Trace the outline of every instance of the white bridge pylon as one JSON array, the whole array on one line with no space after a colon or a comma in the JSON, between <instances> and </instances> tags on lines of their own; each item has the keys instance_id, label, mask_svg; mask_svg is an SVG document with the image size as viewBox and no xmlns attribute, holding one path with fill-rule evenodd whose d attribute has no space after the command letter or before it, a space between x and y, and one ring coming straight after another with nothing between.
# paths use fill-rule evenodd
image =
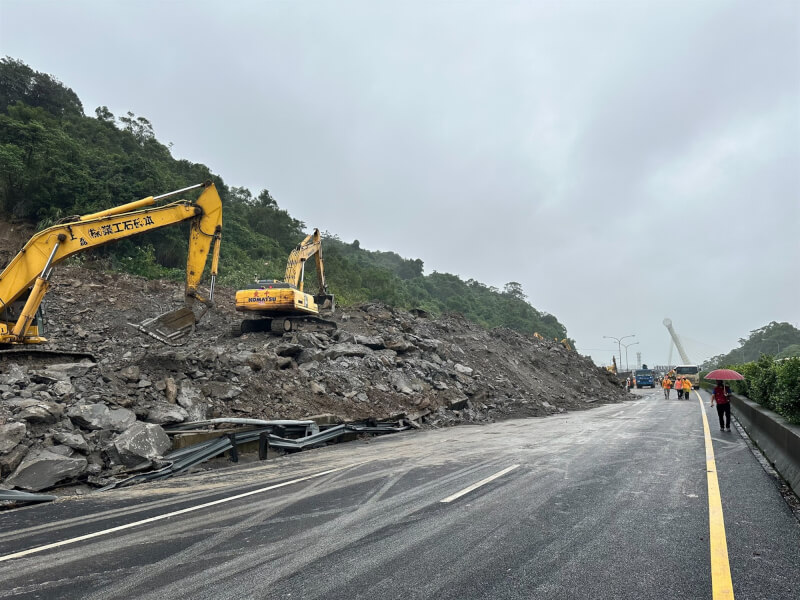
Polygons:
<instances>
[{"instance_id":1,"label":"white bridge pylon","mask_svg":"<svg viewBox=\"0 0 800 600\"><path fill-rule=\"evenodd\" d=\"M683 364L688 365L693 364L688 356L678 335L672 326L672 322L670 318L665 318L663 321L664 326L666 327L669 332L683 362Z\"/></svg>"}]
</instances>

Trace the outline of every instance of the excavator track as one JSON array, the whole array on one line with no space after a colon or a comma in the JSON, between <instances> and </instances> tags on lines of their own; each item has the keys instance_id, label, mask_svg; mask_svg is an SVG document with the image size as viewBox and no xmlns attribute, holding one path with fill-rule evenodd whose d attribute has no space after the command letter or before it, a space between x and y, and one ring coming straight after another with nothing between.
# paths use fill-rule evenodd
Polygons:
<instances>
[{"instance_id":1,"label":"excavator track","mask_svg":"<svg viewBox=\"0 0 800 600\"><path fill-rule=\"evenodd\" d=\"M0 347L0 362L5 362L36 361L37 363L76 362L87 359L97 363L96 357L90 353L82 352L74 352L25 347Z\"/></svg>"},{"instance_id":2,"label":"excavator track","mask_svg":"<svg viewBox=\"0 0 800 600\"><path fill-rule=\"evenodd\" d=\"M325 320L317 317L309 316L294 316L292 317L266 318L260 319L249 319L237 324L232 327L232 336L237 337L247 333L256 332L265 332L279 335L296 331L315 332L328 332L335 331L338 327L336 322Z\"/></svg>"},{"instance_id":3,"label":"excavator track","mask_svg":"<svg viewBox=\"0 0 800 600\"><path fill-rule=\"evenodd\" d=\"M298 316L296 317L290 317L276 318L272 319L271 328L272 333L279 334L287 333L295 331L318 332L328 332L337 330L337 323L312 316Z\"/></svg>"}]
</instances>

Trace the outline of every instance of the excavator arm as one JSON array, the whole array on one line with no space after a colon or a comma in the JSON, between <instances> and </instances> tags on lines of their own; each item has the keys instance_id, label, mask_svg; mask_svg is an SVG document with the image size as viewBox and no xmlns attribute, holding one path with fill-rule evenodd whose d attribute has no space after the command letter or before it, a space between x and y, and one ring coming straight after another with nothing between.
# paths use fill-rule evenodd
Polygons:
<instances>
[{"instance_id":1,"label":"excavator arm","mask_svg":"<svg viewBox=\"0 0 800 600\"><path fill-rule=\"evenodd\" d=\"M283 281L304 292L304 273L306 261L314 255L319 282L319 292L314 297L315 302L332 310L334 301L333 296L328 291L325 279L320 230L316 229L309 235L290 253Z\"/></svg>"},{"instance_id":2,"label":"excavator arm","mask_svg":"<svg viewBox=\"0 0 800 600\"><path fill-rule=\"evenodd\" d=\"M208 182L154 197L150 197L114 208L81 217L75 221L54 226L35 234L0 274L0 344L40 343L47 340L38 336L38 331L30 332L32 322L48 289L50 277L55 265L72 255L108 243L186 221L191 220L191 227L186 277L186 306L171 314L180 313L182 327L188 328L187 317L195 300L208 306L213 299L213 292L218 266L222 219L221 201L213 183ZM140 329L167 343L174 343L183 335L172 335L179 332L164 330L179 323L167 314L139 325ZM152 206L159 200L201 187L205 189L196 202L180 201L160 206ZM197 290L213 243L209 299L199 296ZM14 307L27 295L22 309Z\"/></svg>"},{"instance_id":3,"label":"excavator arm","mask_svg":"<svg viewBox=\"0 0 800 600\"><path fill-rule=\"evenodd\" d=\"M315 229L313 233L309 235L290 253L284 277L284 281L303 291L304 281L304 269L305 263L310 257L315 256L318 273L319 277L321 292L326 291L324 275L324 265L322 259L321 237L318 229Z\"/></svg>"}]
</instances>

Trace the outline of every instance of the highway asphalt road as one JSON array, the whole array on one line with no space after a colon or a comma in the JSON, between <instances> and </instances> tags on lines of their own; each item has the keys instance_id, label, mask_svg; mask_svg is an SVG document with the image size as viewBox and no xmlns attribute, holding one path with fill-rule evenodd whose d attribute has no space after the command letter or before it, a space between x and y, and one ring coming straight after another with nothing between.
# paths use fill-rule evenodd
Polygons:
<instances>
[{"instance_id":1,"label":"highway asphalt road","mask_svg":"<svg viewBox=\"0 0 800 600\"><path fill-rule=\"evenodd\" d=\"M552 417L402 434L339 445L282 458L0 513L0 598L163 599L171 598L412 599L696 599L732 597L723 586L728 573L736 599L800 599L800 525L771 478L752 454L738 431L720 432L706 399L664 400L660 390L636 390L636 400ZM714 546L714 495L707 477L718 478L724 564ZM707 463L702 412L707 409L715 462Z\"/></svg>"}]
</instances>

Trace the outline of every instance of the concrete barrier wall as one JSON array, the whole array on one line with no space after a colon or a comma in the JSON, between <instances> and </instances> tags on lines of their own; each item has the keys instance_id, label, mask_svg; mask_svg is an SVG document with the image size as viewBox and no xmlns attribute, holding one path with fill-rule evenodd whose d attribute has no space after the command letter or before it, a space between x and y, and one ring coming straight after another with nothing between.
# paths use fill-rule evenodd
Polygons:
<instances>
[{"instance_id":1,"label":"concrete barrier wall","mask_svg":"<svg viewBox=\"0 0 800 600\"><path fill-rule=\"evenodd\" d=\"M784 418L743 396L732 395L732 409L739 422L774 467L788 483L796 494L800 495L800 426L788 423Z\"/></svg>"}]
</instances>

